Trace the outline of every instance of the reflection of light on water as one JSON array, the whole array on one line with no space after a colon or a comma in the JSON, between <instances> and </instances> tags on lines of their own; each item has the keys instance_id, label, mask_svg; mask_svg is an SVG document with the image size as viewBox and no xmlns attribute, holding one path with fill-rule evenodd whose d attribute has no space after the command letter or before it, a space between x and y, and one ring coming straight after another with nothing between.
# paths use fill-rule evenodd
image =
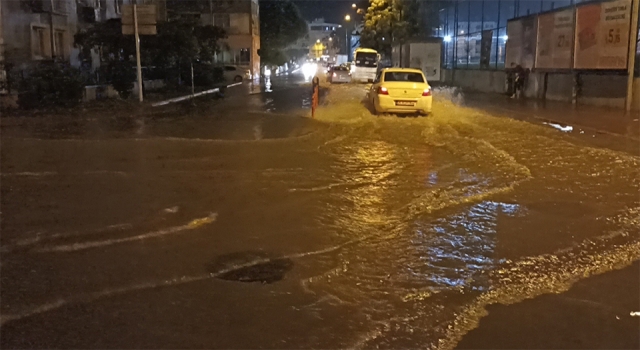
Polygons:
<instances>
[{"instance_id":1,"label":"reflection of light on water","mask_svg":"<svg viewBox=\"0 0 640 350\"><path fill-rule=\"evenodd\" d=\"M429 179L428 181L430 185L435 185L438 181L438 173L434 171L429 174Z\"/></svg>"},{"instance_id":2,"label":"reflection of light on water","mask_svg":"<svg viewBox=\"0 0 640 350\"><path fill-rule=\"evenodd\" d=\"M347 201L344 206L336 207L334 215L339 216L338 225L343 233L359 235L372 235L376 229L371 225L385 224L396 222L399 226L403 226L397 217L386 209L386 199L393 182L390 178L398 170L397 157L398 149L392 145L385 142L366 142L348 148L337 166L343 177L343 182L353 184L361 184L363 185L341 194L338 196ZM344 212L346 215L335 215Z\"/></svg>"},{"instance_id":3,"label":"reflection of light on water","mask_svg":"<svg viewBox=\"0 0 640 350\"><path fill-rule=\"evenodd\" d=\"M264 105L266 113L267 112L273 112L274 110L273 103L274 105L274 100L271 98L266 98L264 101Z\"/></svg>"},{"instance_id":4,"label":"reflection of light on water","mask_svg":"<svg viewBox=\"0 0 640 350\"><path fill-rule=\"evenodd\" d=\"M256 124L253 129L254 133L254 139L257 140L262 140L263 138L263 134L262 125L260 124Z\"/></svg>"},{"instance_id":5,"label":"reflection of light on water","mask_svg":"<svg viewBox=\"0 0 640 350\"><path fill-rule=\"evenodd\" d=\"M563 126L559 124L555 123L543 122L543 124L545 124L555 128L561 131L566 132L570 132L574 129L573 128L572 126Z\"/></svg>"},{"instance_id":6,"label":"reflection of light on water","mask_svg":"<svg viewBox=\"0 0 640 350\"><path fill-rule=\"evenodd\" d=\"M511 216L518 215L521 210L520 205L486 201L475 205L464 212L454 215L441 218L416 228L413 243L420 264L416 266L413 258L408 260L412 275L418 275L426 281L434 283L436 288L448 288L467 287L473 290L481 291L490 288L489 282L484 273L493 268L496 263L494 256L496 247L497 219L499 214L505 214Z\"/></svg>"},{"instance_id":7,"label":"reflection of light on water","mask_svg":"<svg viewBox=\"0 0 640 350\"><path fill-rule=\"evenodd\" d=\"M265 83L265 90L263 91L268 92L272 92L272 88L271 90L272 84L270 78L266 78Z\"/></svg>"}]
</instances>

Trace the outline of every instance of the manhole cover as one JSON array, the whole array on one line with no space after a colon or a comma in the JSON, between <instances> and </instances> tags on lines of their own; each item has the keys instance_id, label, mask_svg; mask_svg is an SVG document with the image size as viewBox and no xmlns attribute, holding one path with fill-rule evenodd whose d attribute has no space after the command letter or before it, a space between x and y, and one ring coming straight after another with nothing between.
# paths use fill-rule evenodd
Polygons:
<instances>
[{"instance_id":1,"label":"manhole cover","mask_svg":"<svg viewBox=\"0 0 640 350\"><path fill-rule=\"evenodd\" d=\"M224 272L217 277L224 280L243 282L259 282L267 284L282 280L287 272L293 268L293 260L286 258L269 257L267 254L260 252L241 252L220 256L208 267L209 272L214 273Z\"/></svg>"}]
</instances>

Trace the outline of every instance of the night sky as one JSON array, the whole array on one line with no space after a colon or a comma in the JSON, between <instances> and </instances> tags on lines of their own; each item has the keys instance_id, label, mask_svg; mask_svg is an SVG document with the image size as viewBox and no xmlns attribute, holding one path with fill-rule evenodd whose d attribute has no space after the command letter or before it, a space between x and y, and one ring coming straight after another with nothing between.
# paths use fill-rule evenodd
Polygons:
<instances>
[{"instance_id":1,"label":"night sky","mask_svg":"<svg viewBox=\"0 0 640 350\"><path fill-rule=\"evenodd\" d=\"M354 15L355 11L351 8L351 4L360 1L348 0L294 0L293 2L297 5L301 13L306 20L310 21L316 18L324 17L326 22L335 23L342 23L343 19L346 14Z\"/></svg>"}]
</instances>

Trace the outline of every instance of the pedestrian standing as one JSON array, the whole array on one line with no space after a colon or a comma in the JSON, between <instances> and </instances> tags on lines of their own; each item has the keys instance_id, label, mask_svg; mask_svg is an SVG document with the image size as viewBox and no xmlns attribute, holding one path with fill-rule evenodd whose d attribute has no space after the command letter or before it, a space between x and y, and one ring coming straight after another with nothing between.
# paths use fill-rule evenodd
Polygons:
<instances>
[{"instance_id":1,"label":"pedestrian standing","mask_svg":"<svg viewBox=\"0 0 640 350\"><path fill-rule=\"evenodd\" d=\"M514 85L513 93L510 98L519 98L521 97L525 82L526 72L524 68L520 65L518 63L513 70L514 80L513 87Z\"/></svg>"},{"instance_id":2,"label":"pedestrian standing","mask_svg":"<svg viewBox=\"0 0 640 350\"><path fill-rule=\"evenodd\" d=\"M506 84L505 89L507 96L513 96L514 92L514 84L515 76L514 78L515 68L515 64L513 61L510 65L510 67L506 69Z\"/></svg>"}]
</instances>

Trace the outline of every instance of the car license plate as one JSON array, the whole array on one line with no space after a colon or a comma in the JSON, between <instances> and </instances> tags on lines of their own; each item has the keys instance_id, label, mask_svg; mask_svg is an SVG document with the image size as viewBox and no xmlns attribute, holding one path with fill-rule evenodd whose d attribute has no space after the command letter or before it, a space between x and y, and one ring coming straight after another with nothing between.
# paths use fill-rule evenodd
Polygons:
<instances>
[{"instance_id":1,"label":"car license plate","mask_svg":"<svg viewBox=\"0 0 640 350\"><path fill-rule=\"evenodd\" d=\"M413 101L396 101L396 106L415 106L415 102Z\"/></svg>"}]
</instances>

